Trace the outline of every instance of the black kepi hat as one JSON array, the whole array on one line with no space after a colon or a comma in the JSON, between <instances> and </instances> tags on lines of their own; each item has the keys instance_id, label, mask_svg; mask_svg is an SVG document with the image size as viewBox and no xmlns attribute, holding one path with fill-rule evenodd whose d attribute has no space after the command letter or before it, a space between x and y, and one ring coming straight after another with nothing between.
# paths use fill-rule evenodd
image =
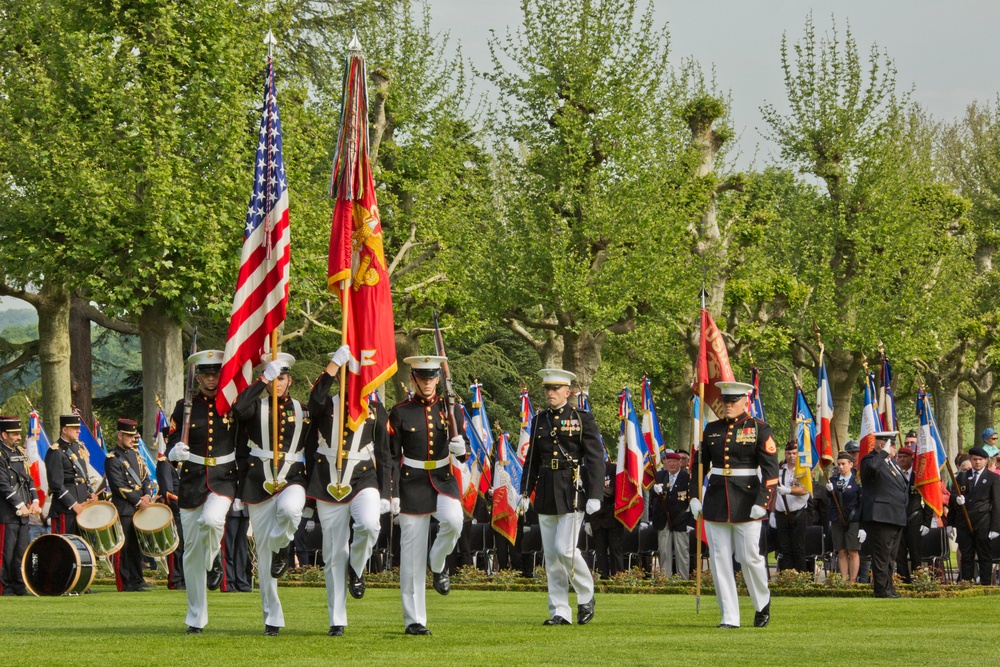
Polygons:
<instances>
[{"instance_id":1,"label":"black kepi hat","mask_svg":"<svg viewBox=\"0 0 1000 667\"><path fill-rule=\"evenodd\" d=\"M126 435L136 435L138 434L136 421L125 418L120 418L117 422L117 431Z\"/></svg>"},{"instance_id":2,"label":"black kepi hat","mask_svg":"<svg viewBox=\"0 0 1000 667\"><path fill-rule=\"evenodd\" d=\"M60 419L60 428L69 427L81 427L81 421L79 416L74 414L69 415L61 415L59 419Z\"/></svg>"},{"instance_id":3,"label":"black kepi hat","mask_svg":"<svg viewBox=\"0 0 1000 667\"><path fill-rule=\"evenodd\" d=\"M0 416L0 432L21 432L21 423L19 417L5 416Z\"/></svg>"}]
</instances>

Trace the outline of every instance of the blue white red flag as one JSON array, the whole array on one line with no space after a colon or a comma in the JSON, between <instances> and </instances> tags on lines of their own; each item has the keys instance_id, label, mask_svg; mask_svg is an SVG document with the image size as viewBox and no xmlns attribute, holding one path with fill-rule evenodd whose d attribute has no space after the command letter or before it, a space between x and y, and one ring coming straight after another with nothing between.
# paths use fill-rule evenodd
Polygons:
<instances>
[{"instance_id":1,"label":"blue white red flag","mask_svg":"<svg viewBox=\"0 0 1000 667\"><path fill-rule=\"evenodd\" d=\"M764 406L759 386L759 369L754 365L751 374L751 382L753 389L750 394L749 401L749 415L762 421L766 421Z\"/></svg>"},{"instance_id":2,"label":"blue white red flag","mask_svg":"<svg viewBox=\"0 0 1000 667\"><path fill-rule=\"evenodd\" d=\"M660 466L662 456L666 453L666 449L653 399L649 378L644 376L642 386L642 398L641 402L642 416L642 432L647 454L644 471L644 487L648 489L655 481L655 475Z\"/></svg>"},{"instance_id":3,"label":"blue white red flag","mask_svg":"<svg viewBox=\"0 0 1000 667\"><path fill-rule=\"evenodd\" d=\"M628 388L624 388L620 396L620 409L621 431L618 449L618 458L615 479L615 501L614 515L629 531L633 530L643 514L644 506L642 488L643 474L642 429Z\"/></svg>"},{"instance_id":4,"label":"blue white red flag","mask_svg":"<svg viewBox=\"0 0 1000 667\"><path fill-rule=\"evenodd\" d=\"M817 377L816 440L816 449L820 456L813 464L821 466L833 461L832 425L834 413L833 402L825 363L821 355Z\"/></svg>"},{"instance_id":5,"label":"blue white red flag","mask_svg":"<svg viewBox=\"0 0 1000 667\"><path fill-rule=\"evenodd\" d=\"M156 425L155 440L157 451L157 462L166 459L166 435L170 432L171 428L168 420L162 410L158 408L156 419Z\"/></svg>"},{"instance_id":6,"label":"blue white red flag","mask_svg":"<svg viewBox=\"0 0 1000 667\"><path fill-rule=\"evenodd\" d=\"M254 366L261 361L271 332L277 329L286 318L289 282L290 240L288 184L282 154L282 134L275 85L273 60L269 58L256 154L253 187L245 222L240 266L232 308L216 403L220 414L228 413L238 394L250 384Z\"/></svg>"},{"instance_id":7,"label":"blue white red flag","mask_svg":"<svg viewBox=\"0 0 1000 667\"><path fill-rule=\"evenodd\" d=\"M520 500L520 490L523 467L510 440L508 434L503 432L497 443L496 469L494 473L491 523L495 531L507 539L512 545L516 542L518 518L516 509Z\"/></svg>"},{"instance_id":8,"label":"blue white red flag","mask_svg":"<svg viewBox=\"0 0 1000 667\"><path fill-rule=\"evenodd\" d=\"M81 417L80 421L81 425L79 440L83 444L87 454L87 464L89 468L89 475L93 478L102 478L105 473L105 460L107 456L107 452L103 444L103 434L100 428L99 422L95 420L94 432L86 425L86 421ZM80 416L79 410L74 410L74 414ZM95 431L101 438L95 437ZM89 480L93 483L95 479Z\"/></svg>"},{"instance_id":9,"label":"blue white red flag","mask_svg":"<svg viewBox=\"0 0 1000 667\"><path fill-rule=\"evenodd\" d=\"M858 465L863 458L873 449L875 442L875 433L882 430L879 417L879 412L876 397L874 374L867 374L863 398L861 421L859 432L859 449L857 461Z\"/></svg>"},{"instance_id":10,"label":"blue white red flag","mask_svg":"<svg viewBox=\"0 0 1000 667\"><path fill-rule=\"evenodd\" d=\"M522 464L526 459L527 452L530 442L530 433L531 421L534 416L534 410L531 404L529 395L527 390L523 389L520 394L521 404L520 414L521 422L517 447L517 457Z\"/></svg>"},{"instance_id":11,"label":"blue white red flag","mask_svg":"<svg viewBox=\"0 0 1000 667\"><path fill-rule=\"evenodd\" d=\"M878 409L881 426L881 431L898 431L898 422L895 401L892 388L893 377L890 363L883 353L881 362L880 379L881 385L879 389L878 400Z\"/></svg>"},{"instance_id":12,"label":"blue white red flag","mask_svg":"<svg viewBox=\"0 0 1000 667\"><path fill-rule=\"evenodd\" d=\"M920 391L917 398L917 411L920 423L917 442L917 449L914 464L914 485L919 491L925 503L933 509L939 517L943 512L943 495L940 474L940 468L946 459L946 454L927 393Z\"/></svg>"},{"instance_id":13,"label":"blue white red flag","mask_svg":"<svg viewBox=\"0 0 1000 667\"><path fill-rule=\"evenodd\" d=\"M28 458L28 466L39 500L39 505L44 505L48 487L47 477L44 462L46 454L51 447L51 443L45 431L40 418L36 410L32 409L29 415L29 421L28 434L25 444L26 453Z\"/></svg>"},{"instance_id":14,"label":"blue white red flag","mask_svg":"<svg viewBox=\"0 0 1000 667\"><path fill-rule=\"evenodd\" d=\"M590 412L592 413L591 405L588 392L577 392L578 409L582 411ZM605 462L609 461L610 456L602 436L599 432L599 437L604 453L604 458Z\"/></svg>"},{"instance_id":15,"label":"blue white red flag","mask_svg":"<svg viewBox=\"0 0 1000 667\"><path fill-rule=\"evenodd\" d=\"M494 442L482 393L482 384L475 383L470 386L472 400L471 423L480 436L481 450L473 452L476 460L476 465L472 466L473 472L473 480L479 494L485 497L486 493L492 486L492 473L490 460L493 450Z\"/></svg>"}]
</instances>

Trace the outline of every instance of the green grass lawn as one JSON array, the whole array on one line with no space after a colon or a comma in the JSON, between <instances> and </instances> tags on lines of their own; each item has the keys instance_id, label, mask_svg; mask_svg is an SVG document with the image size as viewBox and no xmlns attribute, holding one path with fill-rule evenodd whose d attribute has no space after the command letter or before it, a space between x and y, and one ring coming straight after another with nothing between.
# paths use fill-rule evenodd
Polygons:
<instances>
[{"instance_id":1,"label":"green grass lawn","mask_svg":"<svg viewBox=\"0 0 1000 667\"><path fill-rule=\"evenodd\" d=\"M997 597L878 600L872 599L774 598L769 628L753 629L750 601L743 596L743 629L716 630L720 617L714 597L703 595L701 613L696 616L694 596L599 594L595 620L587 626L541 627L548 613L545 593L454 590L447 598L427 591L430 637L405 637L398 590L370 589L362 601L347 599L350 623L343 638L328 637L325 592L320 588L280 588L287 626L277 638L264 638L259 594L209 594L210 622L202 636L184 636L185 595L160 587L148 593L116 593L112 587L98 585L99 595L54 598L10 597L0 603L4 621L1 665L140 665L212 667L270 665L386 665L449 665L472 667L503 665L740 665L810 665L864 666L873 664L942 665L992 664L1000 655L996 619L1000 605Z\"/></svg>"}]
</instances>

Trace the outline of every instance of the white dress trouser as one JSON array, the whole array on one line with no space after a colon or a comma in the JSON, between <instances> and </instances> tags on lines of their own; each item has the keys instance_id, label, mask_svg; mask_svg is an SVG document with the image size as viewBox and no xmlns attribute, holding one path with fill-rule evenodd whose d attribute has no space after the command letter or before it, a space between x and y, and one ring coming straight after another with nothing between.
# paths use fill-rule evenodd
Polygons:
<instances>
[{"instance_id":1,"label":"white dress trouser","mask_svg":"<svg viewBox=\"0 0 1000 667\"><path fill-rule=\"evenodd\" d=\"M756 611L762 610L770 601L767 579L766 559L760 554L759 544L761 521L752 521L744 523L726 523L705 521L705 528L709 546L713 581L715 585L717 599L722 615L721 623L740 627L739 601L732 562L733 555L740 564L751 600Z\"/></svg>"},{"instance_id":2,"label":"white dress trouser","mask_svg":"<svg viewBox=\"0 0 1000 667\"><path fill-rule=\"evenodd\" d=\"M672 531L668 528L658 531L658 548L661 573L668 577L673 576L673 558L677 559L677 574L683 579L688 579L690 570L689 566L690 554L689 532L681 531Z\"/></svg>"},{"instance_id":3,"label":"white dress trouser","mask_svg":"<svg viewBox=\"0 0 1000 667\"><path fill-rule=\"evenodd\" d=\"M427 565L434 572L440 573L444 570L446 558L453 550L461 534L464 517L460 501L438 493L436 511L431 515L399 514L400 536L400 584L404 621L406 626L416 623L426 626L425 591ZM439 521L439 530L428 555L427 543L431 516Z\"/></svg>"},{"instance_id":4,"label":"white dress trouser","mask_svg":"<svg viewBox=\"0 0 1000 667\"><path fill-rule=\"evenodd\" d=\"M272 553L285 548L291 542L300 523L305 502L305 489L299 485L291 485L286 487L276 495L260 503L247 505L251 527L253 532L257 559L258 576L265 626L284 627L283 612L278 594L277 580L271 576Z\"/></svg>"},{"instance_id":5,"label":"white dress trouser","mask_svg":"<svg viewBox=\"0 0 1000 667\"><path fill-rule=\"evenodd\" d=\"M578 604L585 604L593 599L594 591L593 577L577 546L583 512L556 515L539 515L539 524L541 533L547 582L550 617L559 616L567 620L572 620L572 613L569 604L569 588L570 582L577 594Z\"/></svg>"},{"instance_id":6,"label":"white dress trouser","mask_svg":"<svg viewBox=\"0 0 1000 667\"><path fill-rule=\"evenodd\" d=\"M186 622L189 627L204 628L208 620L207 597L207 574L220 550L226 517L232 501L228 498L214 493L209 493L204 504L194 509L179 509L183 534L184 550L183 566L188 607Z\"/></svg>"},{"instance_id":7,"label":"white dress trouser","mask_svg":"<svg viewBox=\"0 0 1000 667\"><path fill-rule=\"evenodd\" d=\"M322 542L325 580L329 615L329 625L347 626L346 604L347 574L348 561L357 575L361 575L377 541L380 531L380 495L376 488L361 489L349 503L317 502L317 511L322 529ZM354 534L352 542L348 544L351 518L354 520Z\"/></svg>"}]
</instances>

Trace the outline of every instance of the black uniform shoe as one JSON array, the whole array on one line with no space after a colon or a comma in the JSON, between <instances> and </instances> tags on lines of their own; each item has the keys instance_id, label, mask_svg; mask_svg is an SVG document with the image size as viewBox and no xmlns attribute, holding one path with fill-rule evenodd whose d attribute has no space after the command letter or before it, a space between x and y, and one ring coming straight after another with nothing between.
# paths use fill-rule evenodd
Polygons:
<instances>
[{"instance_id":1,"label":"black uniform shoe","mask_svg":"<svg viewBox=\"0 0 1000 667\"><path fill-rule=\"evenodd\" d=\"M433 587L440 595L447 595L450 591L450 578L445 569L440 573L436 573L432 572L433 576Z\"/></svg>"},{"instance_id":2,"label":"black uniform shoe","mask_svg":"<svg viewBox=\"0 0 1000 667\"><path fill-rule=\"evenodd\" d=\"M754 618L754 626L761 628L767 626L770 620L770 602L761 610L756 612Z\"/></svg>"},{"instance_id":3,"label":"black uniform shoe","mask_svg":"<svg viewBox=\"0 0 1000 667\"><path fill-rule=\"evenodd\" d=\"M417 623L414 623L407 626L405 630L405 634L410 635L432 635L431 631L421 624Z\"/></svg>"},{"instance_id":4,"label":"black uniform shoe","mask_svg":"<svg viewBox=\"0 0 1000 667\"><path fill-rule=\"evenodd\" d=\"M211 569L207 572L207 589L212 591L216 590L220 587L222 580L223 572L221 560L221 554L218 554L213 562Z\"/></svg>"},{"instance_id":5,"label":"black uniform shoe","mask_svg":"<svg viewBox=\"0 0 1000 667\"><path fill-rule=\"evenodd\" d=\"M192 626L189 626L184 634L191 635L198 635L202 634L203 630L204 629Z\"/></svg>"},{"instance_id":6,"label":"black uniform shoe","mask_svg":"<svg viewBox=\"0 0 1000 667\"><path fill-rule=\"evenodd\" d=\"M278 636L279 632L279 627L267 625L265 625L264 636Z\"/></svg>"},{"instance_id":7,"label":"black uniform shoe","mask_svg":"<svg viewBox=\"0 0 1000 667\"><path fill-rule=\"evenodd\" d=\"M546 626L563 625L571 625L570 621L562 617L557 615L545 620L542 624Z\"/></svg>"},{"instance_id":8,"label":"black uniform shoe","mask_svg":"<svg viewBox=\"0 0 1000 667\"><path fill-rule=\"evenodd\" d=\"M737 629L740 627L739 626L727 624L722 623L716 627L723 629Z\"/></svg>"},{"instance_id":9,"label":"black uniform shoe","mask_svg":"<svg viewBox=\"0 0 1000 667\"><path fill-rule=\"evenodd\" d=\"M363 575L359 576L355 574L353 567L348 564L348 576L349 580L348 585L348 590L351 596L356 599L362 599L366 590L366 584Z\"/></svg>"},{"instance_id":10,"label":"black uniform shoe","mask_svg":"<svg viewBox=\"0 0 1000 667\"><path fill-rule=\"evenodd\" d=\"M586 624L592 620L594 616L594 606L595 600L593 599L587 603L578 605L578 624L582 625Z\"/></svg>"},{"instance_id":11,"label":"black uniform shoe","mask_svg":"<svg viewBox=\"0 0 1000 667\"><path fill-rule=\"evenodd\" d=\"M329 627L328 636L342 636L344 633L344 626L338 625L334 625Z\"/></svg>"},{"instance_id":12,"label":"black uniform shoe","mask_svg":"<svg viewBox=\"0 0 1000 667\"><path fill-rule=\"evenodd\" d=\"M273 578L278 579L286 572L288 568L287 549L282 549L272 553L272 560L270 568L270 573Z\"/></svg>"}]
</instances>

